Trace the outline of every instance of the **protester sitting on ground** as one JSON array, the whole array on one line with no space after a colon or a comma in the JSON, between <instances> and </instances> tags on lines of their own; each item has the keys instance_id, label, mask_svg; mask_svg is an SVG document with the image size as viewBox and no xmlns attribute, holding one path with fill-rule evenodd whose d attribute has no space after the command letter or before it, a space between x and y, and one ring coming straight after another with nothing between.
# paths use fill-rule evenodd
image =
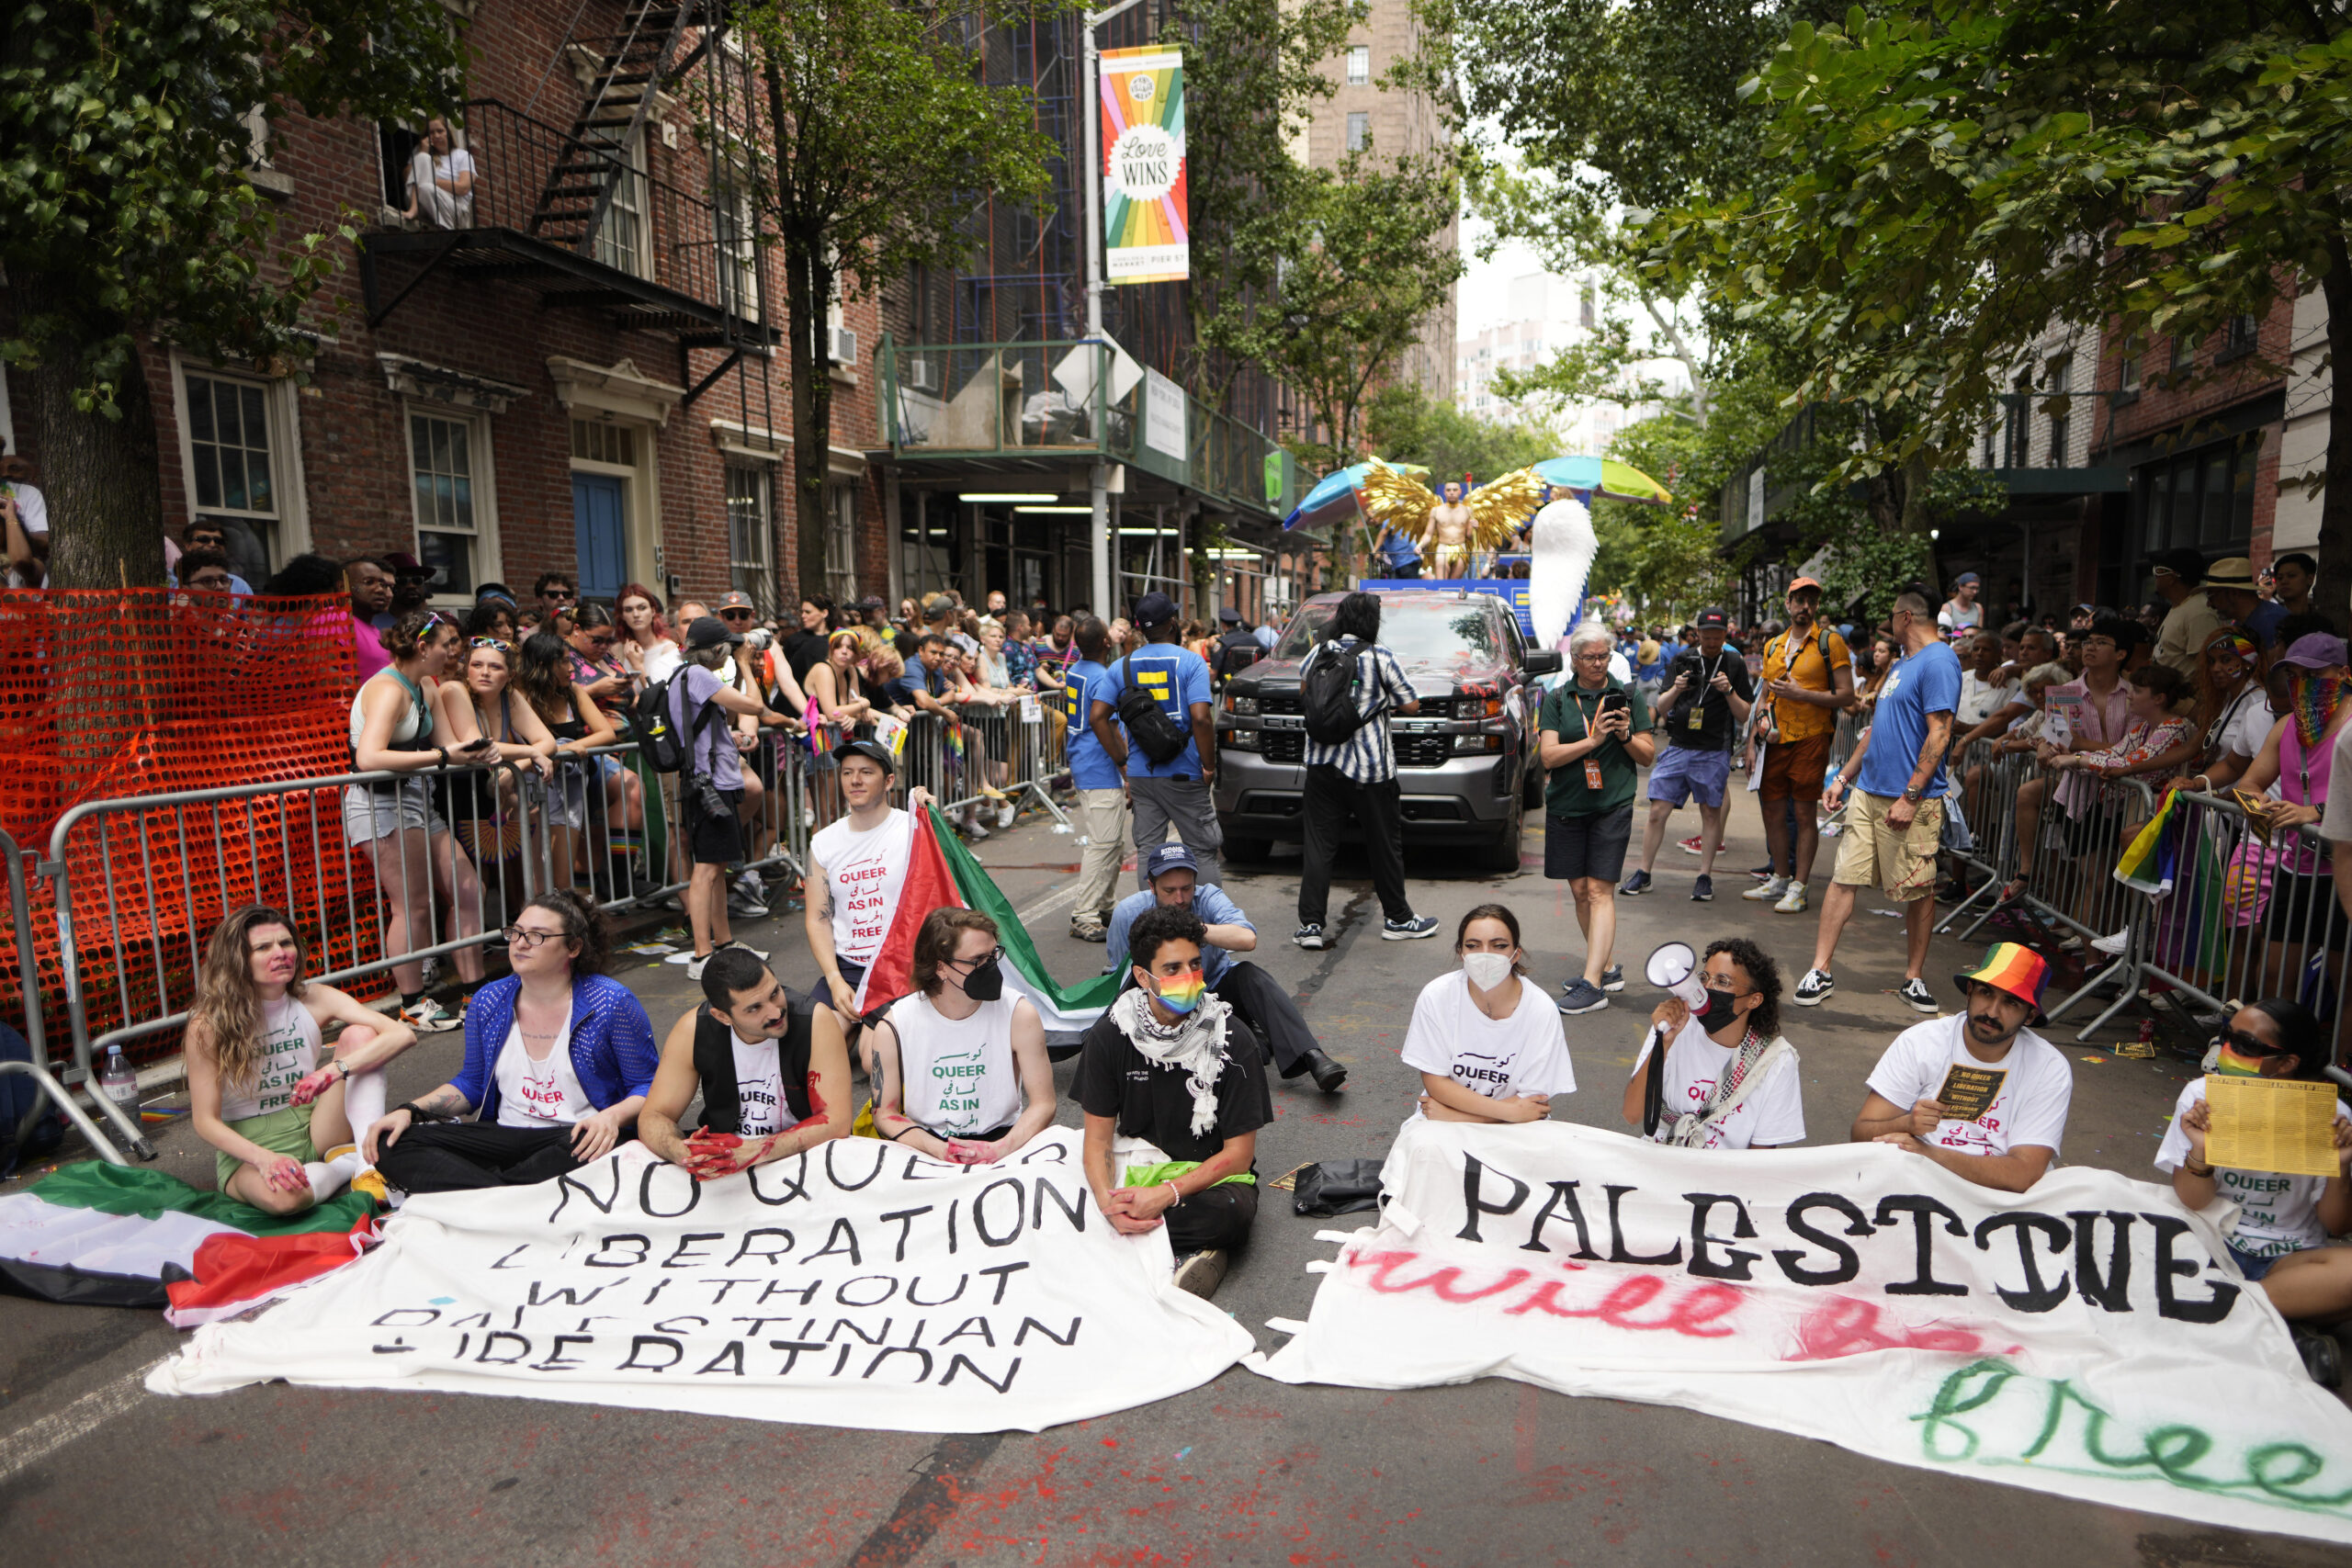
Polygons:
<instances>
[{"instance_id":1,"label":"protester sitting on ground","mask_svg":"<svg viewBox=\"0 0 2352 1568\"><path fill-rule=\"evenodd\" d=\"M293 1213L326 1201L366 1168L352 1132L381 1114L386 1095L383 1067L416 1040L412 1029L365 1007L336 987L301 979L305 953L289 918L275 908L253 905L232 911L209 937L186 1032L186 1063L192 1122L199 1136L214 1147L220 1191L274 1214ZM343 1025L330 1061L320 1063L322 1024Z\"/></svg>"},{"instance_id":2,"label":"protester sitting on ground","mask_svg":"<svg viewBox=\"0 0 2352 1568\"><path fill-rule=\"evenodd\" d=\"M1106 931L1107 973L1121 973L1131 967L1126 948L1126 934L1138 917L1153 907L1190 908L1204 923L1204 971L1211 990L1227 1001L1268 1049L1268 1055L1286 1079L1310 1073L1318 1090L1335 1093L1344 1083L1348 1071L1320 1048L1287 987L1252 962L1234 959L1232 953L1255 952L1259 935L1242 909L1215 883L1200 884L1198 863L1182 843L1162 842L1145 856L1146 889L1129 895L1114 908Z\"/></svg>"},{"instance_id":3,"label":"protester sitting on ground","mask_svg":"<svg viewBox=\"0 0 2352 1568\"><path fill-rule=\"evenodd\" d=\"M1422 1089L1413 1118L1491 1124L1526 1122L1548 1119L1552 1096L1575 1093L1575 1075L1556 1010L1537 987L1525 982L1520 922L1514 913L1502 904L1488 903L1470 908L1458 925L1456 949L1461 964L1427 984L1417 999L1401 1052L1402 1062L1419 1072Z\"/></svg>"},{"instance_id":4,"label":"protester sitting on ground","mask_svg":"<svg viewBox=\"0 0 2352 1568\"><path fill-rule=\"evenodd\" d=\"M387 915L382 940L384 953L397 956L481 931L481 889L474 866L455 843L448 822L435 810L424 772L486 760L493 743L459 733L434 697L456 654L459 637L453 623L430 609L410 612L380 637L392 663L362 685L352 700L349 730L355 770L402 773L399 781L352 784L345 790L343 815L345 842L368 859ZM447 1031L461 1020L426 996L421 960L393 965L402 1021L422 1032ZM468 944L452 955L462 984L470 987L481 980L482 963L480 946ZM436 895L450 907L447 925L435 920Z\"/></svg>"},{"instance_id":5,"label":"protester sitting on ground","mask_svg":"<svg viewBox=\"0 0 2352 1568\"><path fill-rule=\"evenodd\" d=\"M1205 1299L1224 1277L1227 1253L1246 1240L1259 1206L1254 1156L1258 1131L1272 1121L1272 1107L1257 1039L1223 999L1208 992L1202 964L1206 928L1185 908L1154 908L1138 916L1127 933L1135 987L1123 991L1085 1034L1072 1093L1084 1111L1084 1168L1097 1208L1121 1234L1144 1234L1165 1224L1176 1258L1175 1285Z\"/></svg>"},{"instance_id":6,"label":"protester sitting on ground","mask_svg":"<svg viewBox=\"0 0 2352 1568\"><path fill-rule=\"evenodd\" d=\"M1994 943L1976 968L1954 976L1966 999L1965 1011L1918 1024L1897 1035L1869 1077L1867 1097L1850 1130L1851 1140L1884 1142L1926 1156L1973 1182L2005 1191L2026 1192L2039 1179L2061 1148L2073 1086L2070 1066L2057 1049L2027 1025L2037 1021L2050 967L2041 955L2017 943Z\"/></svg>"},{"instance_id":7,"label":"protester sitting on ground","mask_svg":"<svg viewBox=\"0 0 2352 1568\"><path fill-rule=\"evenodd\" d=\"M1708 946L1700 975L1710 1002L1704 1018L1694 1017L1681 998L1668 995L1653 1011L1649 1033L1624 1091L1623 1112L1627 1123L1639 1128L1645 1122L1649 1063L1660 1039L1666 1042L1661 1084L1661 1116L1650 1137L1660 1144L1704 1149L1782 1147L1801 1143L1804 1135L1799 1056L1780 1032L1781 970L1754 942L1734 937Z\"/></svg>"},{"instance_id":8,"label":"protester sitting on ground","mask_svg":"<svg viewBox=\"0 0 2352 1568\"><path fill-rule=\"evenodd\" d=\"M639 1137L651 1152L707 1180L774 1161L851 1133L851 1070L839 1017L811 994L791 994L765 964L741 948L716 953L699 981L707 1001L684 1012L670 1032L639 1119ZM680 1134L684 1117L699 1093L703 1111L690 1136Z\"/></svg>"},{"instance_id":9,"label":"protester sitting on ground","mask_svg":"<svg viewBox=\"0 0 2352 1568\"><path fill-rule=\"evenodd\" d=\"M2278 716L2271 711L2267 688L2268 659L2246 632L2233 626L2213 632L2200 651L2194 724L2191 732L2160 761L2175 772L2163 787L2212 793L2223 791L2243 775L2261 750Z\"/></svg>"},{"instance_id":10,"label":"protester sitting on ground","mask_svg":"<svg viewBox=\"0 0 2352 1568\"><path fill-rule=\"evenodd\" d=\"M917 932L911 959L915 993L900 998L869 1027L867 1048L876 1066L874 1126L877 1135L920 1152L959 1164L986 1166L1015 1153L1052 1122L1057 1100L1040 1015L1028 998L1006 995L1000 930L988 915L962 907L931 909Z\"/></svg>"},{"instance_id":11,"label":"protester sitting on ground","mask_svg":"<svg viewBox=\"0 0 2352 1568\"><path fill-rule=\"evenodd\" d=\"M1571 677L1543 697L1537 722L1540 761L1546 771L1544 876L1567 882L1586 950L1582 973L1563 986L1555 1006L1562 1014L1579 1015L1608 1007L1608 993L1623 988L1623 968L1613 962L1617 885L1630 843L1639 769L1653 761L1657 740L1647 697L1607 674L1610 634L1600 623L1585 622L1568 636Z\"/></svg>"},{"instance_id":12,"label":"protester sitting on ground","mask_svg":"<svg viewBox=\"0 0 2352 1568\"><path fill-rule=\"evenodd\" d=\"M832 753L846 814L816 833L808 842L804 930L820 975L813 992L843 1018L851 1043L857 1043L859 1019L854 998L865 974L894 923L899 892L912 852L913 812L927 808L933 797L920 785L909 791L909 810L892 807L888 795L897 762L889 749L872 739L853 739L837 746Z\"/></svg>"},{"instance_id":13,"label":"protester sitting on ground","mask_svg":"<svg viewBox=\"0 0 2352 1568\"><path fill-rule=\"evenodd\" d=\"M2214 1167L2206 1148L2211 1122L2206 1079L2199 1075L2185 1083L2154 1163L2169 1176L2174 1194L2189 1209L2203 1211L2221 1200L2237 1208L2224 1241L2245 1279L2262 1291L2291 1327L2315 1379L2334 1387L2341 1379L2340 1355L2333 1339L2312 1334L2305 1325L2335 1325L2352 1314L2352 1248L2328 1246L2330 1237L2352 1230L2352 1111L2338 1096L2332 1128L2338 1170L2326 1177ZM2273 997L2237 1010L2220 1031L2216 1074L2325 1083L2332 1054L2325 1025L2298 1002Z\"/></svg>"},{"instance_id":14,"label":"protester sitting on ground","mask_svg":"<svg viewBox=\"0 0 2352 1568\"><path fill-rule=\"evenodd\" d=\"M1934 916L1933 884L1948 783L1945 761L1960 682L1959 660L1930 622L1926 596L1913 589L1896 596L1891 620L1906 653L1881 687L1871 727L1822 801L1833 813L1849 783L1855 794L1819 922L1813 963L1791 996L1799 1006L1816 1006L1835 990L1830 968L1841 933L1851 917L1859 887L1876 884L1889 898L1905 906L1907 968L1898 998L1917 1010L1932 1013L1938 1007L1923 978Z\"/></svg>"},{"instance_id":15,"label":"protester sitting on ground","mask_svg":"<svg viewBox=\"0 0 2352 1568\"><path fill-rule=\"evenodd\" d=\"M367 1130L365 1150L390 1184L412 1194L539 1183L592 1163L630 1138L659 1063L645 1010L628 987L603 972L609 956L611 930L604 911L573 890L560 888L531 899L505 932L512 975L482 987L468 1012L463 1065L455 1079L393 1109ZM458 1120L480 1108L477 1121Z\"/></svg>"}]
</instances>

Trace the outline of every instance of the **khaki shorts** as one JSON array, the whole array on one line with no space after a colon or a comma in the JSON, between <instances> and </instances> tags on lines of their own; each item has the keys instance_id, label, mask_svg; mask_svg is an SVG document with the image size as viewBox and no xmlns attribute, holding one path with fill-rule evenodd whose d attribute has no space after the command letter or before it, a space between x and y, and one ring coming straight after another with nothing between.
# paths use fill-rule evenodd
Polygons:
<instances>
[{"instance_id":1,"label":"khaki shorts","mask_svg":"<svg viewBox=\"0 0 2352 1568\"><path fill-rule=\"evenodd\" d=\"M1889 825L1886 814L1896 798L1853 792L1833 874L1835 884L1855 886L1878 886L1889 898L1908 903L1928 896L1933 891L1936 860L1944 819L1941 800L1921 801L1909 829L1899 831Z\"/></svg>"}]
</instances>

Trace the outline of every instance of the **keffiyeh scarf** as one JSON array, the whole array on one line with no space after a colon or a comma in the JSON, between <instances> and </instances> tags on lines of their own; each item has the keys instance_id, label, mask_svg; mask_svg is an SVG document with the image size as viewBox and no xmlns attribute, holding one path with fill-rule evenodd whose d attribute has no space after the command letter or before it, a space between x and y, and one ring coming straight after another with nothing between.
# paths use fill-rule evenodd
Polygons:
<instances>
[{"instance_id":1,"label":"keffiyeh scarf","mask_svg":"<svg viewBox=\"0 0 2352 1568\"><path fill-rule=\"evenodd\" d=\"M1190 1131L1195 1137L1207 1134L1216 1126L1218 1108L1216 1083L1227 1060L1225 1046L1230 1006L1213 993L1204 994L1199 1006L1171 1025L1161 1025L1152 1013L1145 991L1138 987L1121 992L1110 1008L1110 1018L1140 1054L1155 1063L1184 1070L1193 1101Z\"/></svg>"}]
</instances>

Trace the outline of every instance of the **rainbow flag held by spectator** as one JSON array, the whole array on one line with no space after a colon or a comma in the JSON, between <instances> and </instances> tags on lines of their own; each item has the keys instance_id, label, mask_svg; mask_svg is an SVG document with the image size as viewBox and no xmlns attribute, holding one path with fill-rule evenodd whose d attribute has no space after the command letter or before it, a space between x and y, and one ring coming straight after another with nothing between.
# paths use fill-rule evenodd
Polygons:
<instances>
[{"instance_id":1,"label":"rainbow flag held by spectator","mask_svg":"<svg viewBox=\"0 0 2352 1568\"><path fill-rule=\"evenodd\" d=\"M2117 880L2153 897L2163 897L2172 891L2177 874L2178 850L2178 828L2174 816L2177 792L2166 792L2151 819L2126 848L2112 873Z\"/></svg>"}]
</instances>

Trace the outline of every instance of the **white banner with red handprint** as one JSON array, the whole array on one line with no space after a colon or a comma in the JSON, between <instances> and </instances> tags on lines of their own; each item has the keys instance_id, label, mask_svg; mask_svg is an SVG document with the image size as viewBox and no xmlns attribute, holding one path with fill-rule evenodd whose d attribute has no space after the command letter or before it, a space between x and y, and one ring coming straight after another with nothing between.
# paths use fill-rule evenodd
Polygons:
<instances>
[{"instance_id":1,"label":"white banner with red handprint","mask_svg":"<svg viewBox=\"0 0 2352 1568\"><path fill-rule=\"evenodd\" d=\"M1674 1404L1812 1438L1886 1460L2211 1523L2352 1542L2352 1410L2307 1377L2283 1319L2230 1259L2221 1231L2231 1212L2190 1212L2167 1189L2086 1168L2054 1169L2025 1195L1979 1188L1919 1156L1877 1144L1742 1152L1679 1150L1570 1123L1478 1127L1423 1121L1405 1127L1387 1159L1380 1224L1345 1237L1304 1324L1275 1323L1294 1337L1256 1370L1284 1382L1408 1389L1504 1375L1566 1393Z\"/></svg>"}]
</instances>

